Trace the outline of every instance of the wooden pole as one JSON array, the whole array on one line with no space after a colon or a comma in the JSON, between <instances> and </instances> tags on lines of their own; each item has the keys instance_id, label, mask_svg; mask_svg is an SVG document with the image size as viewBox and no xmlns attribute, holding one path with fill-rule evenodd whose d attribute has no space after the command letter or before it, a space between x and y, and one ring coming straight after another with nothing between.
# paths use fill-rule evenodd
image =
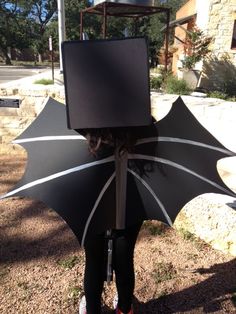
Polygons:
<instances>
[{"instance_id":1,"label":"wooden pole","mask_svg":"<svg viewBox=\"0 0 236 314\"><path fill-rule=\"evenodd\" d=\"M166 26L165 43L165 71L167 74L168 66L168 58L169 52L168 54L169 44L169 30L170 14L170 10L167 10L166 13Z\"/></svg>"},{"instance_id":2,"label":"wooden pole","mask_svg":"<svg viewBox=\"0 0 236 314\"><path fill-rule=\"evenodd\" d=\"M80 40L84 39L83 38L83 13L81 10L80 15Z\"/></svg>"},{"instance_id":3,"label":"wooden pole","mask_svg":"<svg viewBox=\"0 0 236 314\"><path fill-rule=\"evenodd\" d=\"M107 12L106 1L103 5L103 38L105 39L107 36Z\"/></svg>"}]
</instances>

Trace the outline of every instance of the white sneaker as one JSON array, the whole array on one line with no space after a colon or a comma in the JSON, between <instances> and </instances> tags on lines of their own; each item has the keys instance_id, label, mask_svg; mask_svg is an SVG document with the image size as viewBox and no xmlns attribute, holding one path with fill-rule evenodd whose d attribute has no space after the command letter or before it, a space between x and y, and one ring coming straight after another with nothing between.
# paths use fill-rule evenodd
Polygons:
<instances>
[{"instance_id":1,"label":"white sneaker","mask_svg":"<svg viewBox=\"0 0 236 314\"><path fill-rule=\"evenodd\" d=\"M86 308L86 299L84 295L81 299L79 306L79 314L86 314L87 313Z\"/></svg>"},{"instance_id":2,"label":"white sneaker","mask_svg":"<svg viewBox=\"0 0 236 314\"><path fill-rule=\"evenodd\" d=\"M113 309L117 310L116 309L118 304L118 294L116 294L113 300Z\"/></svg>"}]
</instances>

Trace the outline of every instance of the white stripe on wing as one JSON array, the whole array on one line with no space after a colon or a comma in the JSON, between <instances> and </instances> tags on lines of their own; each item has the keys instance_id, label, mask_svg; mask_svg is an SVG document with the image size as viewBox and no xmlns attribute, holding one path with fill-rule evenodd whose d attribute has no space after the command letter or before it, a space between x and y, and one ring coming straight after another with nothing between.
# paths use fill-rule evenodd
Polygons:
<instances>
[{"instance_id":1,"label":"white stripe on wing","mask_svg":"<svg viewBox=\"0 0 236 314\"><path fill-rule=\"evenodd\" d=\"M87 220L84 230L82 239L81 244L82 248L84 245L84 243L87 233L91 220L99 204L101 199L108 188L115 177L115 172L114 172L109 179L108 179L97 198L90 214Z\"/></svg>"},{"instance_id":2,"label":"white stripe on wing","mask_svg":"<svg viewBox=\"0 0 236 314\"><path fill-rule=\"evenodd\" d=\"M139 154L129 154L128 157L129 159L133 159L146 160L157 162L171 166L180 170L188 173L198 178L203 181L204 181L213 186L217 188L223 192L234 197L235 197L235 195L232 191L232 193L228 190L214 182L190 169L182 165L166 159L158 157L145 155Z\"/></svg>"},{"instance_id":3,"label":"white stripe on wing","mask_svg":"<svg viewBox=\"0 0 236 314\"><path fill-rule=\"evenodd\" d=\"M168 142L185 144L197 146L205 148L212 150L218 151L230 156L234 156L235 154L229 150L219 147L210 145L200 142L186 139L170 137L165 137L159 136L161 137L152 137L140 139L137 141L136 145L139 145L154 142Z\"/></svg>"},{"instance_id":4,"label":"white stripe on wing","mask_svg":"<svg viewBox=\"0 0 236 314\"><path fill-rule=\"evenodd\" d=\"M170 226L173 224L163 204L160 200L147 182L140 177L137 173L130 169L128 169L128 173L129 172L135 176L147 189L154 198L161 210L167 221Z\"/></svg>"},{"instance_id":5,"label":"white stripe on wing","mask_svg":"<svg viewBox=\"0 0 236 314\"><path fill-rule=\"evenodd\" d=\"M101 160L88 163L78 166L59 172L53 174L43 178L38 179L34 181L28 183L14 190L9 192L2 196L0 196L0 199L6 198L14 195L22 191L38 185L42 184L46 182L51 181L60 177L62 177L72 173L80 171L85 169L88 168L106 163L114 161L114 156L110 156Z\"/></svg>"},{"instance_id":6,"label":"white stripe on wing","mask_svg":"<svg viewBox=\"0 0 236 314\"><path fill-rule=\"evenodd\" d=\"M86 138L81 135L63 135L61 136L47 136L35 137L31 138L17 139L13 141L12 142L12 143L17 144L25 143L30 142L46 141L50 141L67 140L86 140Z\"/></svg>"}]
</instances>

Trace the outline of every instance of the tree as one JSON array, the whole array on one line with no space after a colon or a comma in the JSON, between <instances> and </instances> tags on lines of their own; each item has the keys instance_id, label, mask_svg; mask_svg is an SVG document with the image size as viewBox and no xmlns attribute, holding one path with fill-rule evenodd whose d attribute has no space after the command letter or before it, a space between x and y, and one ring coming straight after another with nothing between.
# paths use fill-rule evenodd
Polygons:
<instances>
[{"instance_id":1,"label":"tree","mask_svg":"<svg viewBox=\"0 0 236 314\"><path fill-rule=\"evenodd\" d=\"M0 1L0 52L5 60L6 65L11 65L11 57L9 53L10 48L16 48L21 49L30 46L30 38L29 33L30 27L30 23L26 18L28 13L22 9L19 5L23 3L23 1L14 1L10 2L6 1Z\"/></svg>"},{"instance_id":2,"label":"tree","mask_svg":"<svg viewBox=\"0 0 236 314\"><path fill-rule=\"evenodd\" d=\"M57 0L14 0L12 1L0 0L0 52L4 57L7 64L12 63L8 54L9 48L14 48L21 49L31 47L39 57L39 61L42 61L42 56L48 46L48 37L52 35L55 43L58 39L57 18ZM163 43L163 38L164 34L160 32L160 28L165 24L165 14L156 14L142 19L139 19L135 24L133 19L109 17L107 31L108 37L124 37L124 29L129 29L130 36L140 35L144 35L149 38L150 56L153 61L157 53ZM67 38L72 41L80 38L80 11L84 8L91 5L89 0L69 0L65 2L66 28ZM102 24L101 17L93 14L84 14L84 31L88 34L90 39L98 38L102 38ZM177 9L186 1L172 0L162 1L156 1L156 5L167 5L172 8L172 15L174 16Z\"/></svg>"},{"instance_id":3,"label":"tree","mask_svg":"<svg viewBox=\"0 0 236 314\"><path fill-rule=\"evenodd\" d=\"M210 52L209 47L210 44L212 40L212 37L208 36L205 35L203 31L201 31L197 26L194 26L194 27L191 31L187 31L186 40L185 38L184 45L184 51L185 57L183 61L182 62L184 68L189 69L193 69L196 63L204 59L205 56Z\"/></svg>"},{"instance_id":4,"label":"tree","mask_svg":"<svg viewBox=\"0 0 236 314\"><path fill-rule=\"evenodd\" d=\"M54 19L57 8L57 0L22 0L8 1L0 0L0 50L5 59L7 65L12 63L8 52L9 48L16 48L21 49L31 47L40 56L38 61L41 61L41 56L48 44L47 45L48 38L45 37L47 25Z\"/></svg>"},{"instance_id":5,"label":"tree","mask_svg":"<svg viewBox=\"0 0 236 314\"><path fill-rule=\"evenodd\" d=\"M49 24L56 18L57 4L57 0L29 0L26 6L28 13L29 11L28 18L31 22L33 26L33 33L32 31L33 42L32 47L38 55L38 61L42 63L42 55L45 51L45 47L48 47L48 35L46 31Z\"/></svg>"}]
</instances>

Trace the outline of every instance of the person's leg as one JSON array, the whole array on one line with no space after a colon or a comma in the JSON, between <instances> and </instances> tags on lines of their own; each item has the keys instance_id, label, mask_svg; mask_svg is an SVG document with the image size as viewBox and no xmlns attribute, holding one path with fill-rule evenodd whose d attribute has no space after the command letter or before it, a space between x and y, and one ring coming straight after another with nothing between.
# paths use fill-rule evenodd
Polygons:
<instances>
[{"instance_id":1,"label":"person's leg","mask_svg":"<svg viewBox=\"0 0 236 314\"><path fill-rule=\"evenodd\" d=\"M113 263L116 277L116 283L118 294L118 307L123 313L127 313L130 311L132 303L133 294L135 283L134 265L133 261L134 251L136 240L142 224L141 223L130 227L124 230L116 230L115 232L116 236L115 236L113 257L114 259Z\"/></svg>"},{"instance_id":2,"label":"person's leg","mask_svg":"<svg viewBox=\"0 0 236 314\"><path fill-rule=\"evenodd\" d=\"M105 253L104 255L105 245L106 241L104 235L99 235L88 241L85 245L85 250L86 262L84 278L84 287L86 302L87 314L101 314L101 296L103 288L104 281Z\"/></svg>"}]
</instances>

